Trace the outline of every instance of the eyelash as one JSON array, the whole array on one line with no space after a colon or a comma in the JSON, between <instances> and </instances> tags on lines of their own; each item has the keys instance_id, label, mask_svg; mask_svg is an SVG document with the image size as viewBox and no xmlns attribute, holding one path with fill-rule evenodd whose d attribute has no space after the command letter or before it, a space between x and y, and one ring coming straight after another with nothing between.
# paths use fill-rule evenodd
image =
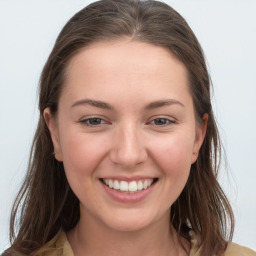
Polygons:
<instances>
[{"instance_id":1,"label":"eyelash","mask_svg":"<svg viewBox=\"0 0 256 256\"><path fill-rule=\"evenodd\" d=\"M91 117L80 121L81 124L91 127L98 127L104 124L111 124L109 123L103 119L99 117ZM176 122L167 118L161 117L157 117L159 118L155 118L146 124L155 125L159 127L165 127L171 125L175 123ZM159 121L163 123L161 124L156 124L157 121L159 122ZM93 124L94 121L96 121L96 125L95 123Z\"/></svg>"},{"instance_id":2,"label":"eyelash","mask_svg":"<svg viewBox=\"0 0 256 256\"><path fill-rule=\"evenodd\" d=\"M88 118L80 121L81 124L91 127L98 127L103 124L102 122L103 120L104 124L107 123L105 120L99 117L90 117L92 118ZM95 121L97 121L95 120L100 121L100 123L94 124L93 124L89 122Z\"/></svg>"},{"instance_id":3,"label":"eyelash","mask_svg":"<svg viewBox=\"0 0 256 256\"><path fill-rule=\"evenodd\" d=\"M173 120L171 120L167 118L161 117L157 117L159 118L156 118L152 120L147 124L150 124L155 125L159 127L165 127L173 124L176 122ZM152 123L157 121L162 121L160 122L164 121L166 123L162 124L158 124L158 126L156 123Z\"/></svg>"}]
</instances>

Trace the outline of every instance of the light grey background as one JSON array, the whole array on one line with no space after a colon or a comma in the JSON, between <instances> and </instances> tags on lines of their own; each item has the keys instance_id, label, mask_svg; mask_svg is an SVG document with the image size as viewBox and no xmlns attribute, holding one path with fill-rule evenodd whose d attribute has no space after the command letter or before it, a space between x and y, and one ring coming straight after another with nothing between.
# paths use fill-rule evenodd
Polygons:
<instances>
[{"instance_id":1,"label":"light grey background","mask_svg":"<svg viewBox=\"0 0 256 256\"><path fill-rule=\"evenodd\" d=\"M225 169L221 174L221 181L234 209L236 220L236 225L234 241L256 250L256 123L256 18L256 0L170 0L166 1L183 15L191 26L201 43L206 55L215 90L214 97L215 112L226 151L229 168L228 175ZM0 252L8 246L8 225L11 206L25 173L30 147L38 116L36 90L41 70L60 30L66 22L73 14L92 1L72 0L21 0L0 0Z\"/></svg>"}]
</instances>

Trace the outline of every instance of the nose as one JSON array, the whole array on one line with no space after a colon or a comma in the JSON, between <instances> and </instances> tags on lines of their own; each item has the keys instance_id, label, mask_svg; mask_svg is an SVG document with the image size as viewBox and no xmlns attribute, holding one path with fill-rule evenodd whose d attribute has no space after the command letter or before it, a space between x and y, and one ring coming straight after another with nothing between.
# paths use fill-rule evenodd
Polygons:
<instances>
[{"instance_id":1,"label":"nose","mask_svg":"<svg viewBox=\"0 0 256 256\"><path fill-rule=\"evenodd\" d=\"M121 166L126 169L130 169L136 166L145 162L148 156L146 148L143 137L140 130L132 125L127 126L117 130L114 135L112 147L110 154L111 161L116 164Z\"/></svg>"}]
</instances>

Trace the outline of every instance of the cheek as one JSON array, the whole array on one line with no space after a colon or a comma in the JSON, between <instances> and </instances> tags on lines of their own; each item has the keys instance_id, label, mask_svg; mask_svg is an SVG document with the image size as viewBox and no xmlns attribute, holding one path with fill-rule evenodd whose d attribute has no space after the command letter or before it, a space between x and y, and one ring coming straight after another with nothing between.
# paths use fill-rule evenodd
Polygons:
<instances>
[{"instance_id":1,"label":"cheek","mask_svg":"<svg viewBox=\"0 0 256 256\"><path fill-rule=\"evenodd\" d=\"M88 134L78 133L73 132L68 135L64 135L61 146L63 158L63 162L65 170L67 177L70 181L77 182L86 182L91 179L96 178L94 175L94 171L100 163L104 157L106 153L106 149L104 141L100 136L89 136Z\"/></svg>"},{"instance_id":2,"label":"cheek","mask_svg":"<svg viewBox=\"0 0 256 256\"><path fill-rule=\"evenodd\" d=\"M160 175L159 184L162 190L161 195L158 200L160 207L161 211L167 211L180 195L186 184L190 173L191 163L191 156L193 148L192 140L185 136L181 135L182 136L170 136L166 138L159 140L159 139L154 142L155 146L151 148L151 155L159 170Z\"/></svg>"},{"instance_id":3,"label":"cheek","mask_svg":"<svg viewBox=\"0 0 256 256\"><path fill-rule=\"evenodd\" d=\"M187 179L190 171L191 163L191 158L193 150L193 143L191 139L186 136L182 136L182 134L179 136L175 136L161 140L155 141L155 147L151 150L153 158L157 164L160 168L164 176L170 178L168 182L174 183L178 186L179 182L185 185Z\"/></svg>"}]
</instances>

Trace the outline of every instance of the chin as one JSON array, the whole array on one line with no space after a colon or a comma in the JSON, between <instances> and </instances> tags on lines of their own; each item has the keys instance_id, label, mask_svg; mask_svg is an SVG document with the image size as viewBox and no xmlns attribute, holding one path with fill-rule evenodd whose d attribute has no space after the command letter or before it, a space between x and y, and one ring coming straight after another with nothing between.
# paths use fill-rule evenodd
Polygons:
<instances>
[{"instance_id":1,"label":"chin","mask_svg":"<svg viewBox=\"0 0 256 256\"><path fill-rule=\"evenodd\" d=\"M146 215L142 213L128 212L130 213L125 212L127 213L113 215L116 217L110 216L111 217L104 221L111 229L119 231L128 232L138 231L144 229L149 226L154 222L154 217L152 216L144 216Z\"/></svg>"},{"instance_id":2,"label":"chin","mask_svg":"<svg viewBox=\"0 0 256 256\"><path fill-rule=\"evenodd\" d=\"M148 224L144 222L146 221L141 222L140 220L132 221L134 220L130 221L125 220L123 221L115 221L115 223L110 223L110 228L117 231L126 232L134 232L139 231L143 229L148 226Z\"/></svg>"}]
</instances>

